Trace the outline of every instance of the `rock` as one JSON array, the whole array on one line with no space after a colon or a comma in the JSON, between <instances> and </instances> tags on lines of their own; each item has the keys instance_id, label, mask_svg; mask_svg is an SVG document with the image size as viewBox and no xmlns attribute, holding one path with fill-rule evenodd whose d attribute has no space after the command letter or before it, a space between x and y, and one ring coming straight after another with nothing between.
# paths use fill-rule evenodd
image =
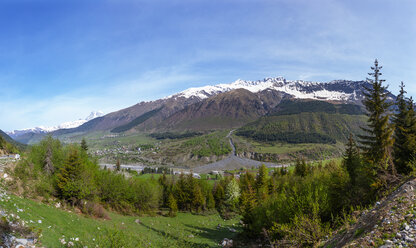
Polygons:
<instances>
[{"instance_id":1,"label":"rock","mask_svg":"<svg viewBox=\"0 0 416 248\"><path fill-rule=\"evenodd\" d=\"M410 237L406 237L405 239L407 242L414 243L415 241L415 239Z\"/></svg>"},{"instance_id":2,"label":"rock","mask_svg":"<svg viewBox=\"0 0 416 248\"><path fill-rule=\"evenodd\" d=\"M396 236L397 239L401 239L402 237L403 236L399 233L397 233Z\"/></svg>"},{"instance_id":3,"label":"rock","mask_svg":"<svg viewBox=\"0 0 416 248\"><path fill-rule=\"evenodd\" d=\"M232 240L225 238L221 241L220 245L223 247L232 247L233 245L233 240Z\"/></svg>"},{"instance_id":4,"label":"rock","mask_svg":"<svg viewBox=\"0 0 416 248\"><path fill-rule=\"evenodd\" d=\"M28 240L24 239L16 239L16 242L20 244L25 246L28 245Z\"/></svg>"},{"instance_id":5,"label":"rock","mask_svg":"<svg viewBox=\"0 0 416 248\"><path fill-rule=\"evenodd\" d=\"M237 232L235 229L231 228L229 228L229 231L234 233Z\"/></svg>"},{"instance_id":6,"label":"rock","mask_svg":"<svg viewBox=\"0 0 416 248\"><path fill-rule=\"evenodd\" d=\"M139 219L137 219L136 218L135 223L140 224L141 223Z\"/></svg>"},{"instance_id":7,"label":"rock","mask_svg":"<svg viewBox=\"0 0 416 248\"><path fill-rule=\"evenodd\" d=\"M390 240L385 240L385 245L389 246L393 245L393 242Z\"/></svg>"}]
</instances>

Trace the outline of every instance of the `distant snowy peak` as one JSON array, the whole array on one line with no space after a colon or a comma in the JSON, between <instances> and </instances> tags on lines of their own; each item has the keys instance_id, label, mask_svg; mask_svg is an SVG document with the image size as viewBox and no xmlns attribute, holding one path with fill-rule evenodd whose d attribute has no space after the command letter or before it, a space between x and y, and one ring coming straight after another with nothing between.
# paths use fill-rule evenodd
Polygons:
<instances>
[{"instance_id":1,"label":"distant snowy peak","mask_svg":"<svg viewBox=\"0 0 416 248\"><path fill-rule=\"evenodd\" d=\"M74 121L66 122L62 123L59 125L51 127L39 126L40 127L31 128L20 130L15 130L6 134L10 135L12 138L16 137L29 133L34 133L38 134L41 133L47 133L55 131L61 129L66 129L75 128L80 126L88 121L104 115L105 114L101 111L92 111L85 119L81 119Z\"/></svg>"},{"instance_id":2,"label":"distant snowy peak","mask_svg":"<svg viewBox=\"0 0 416 248\"><path fill-rule=\"evenodd\" d=\"M84 119L87 121L89 121L96 118L104 116L104 113L101 111L94 111L90 113L91 114Z\"/></svg>"},{"instance_id":3,"label":"distant snowy peak","mask_svg":"<svg viewBox=\"0 0 416 248\"><path fill-rule=\"evenodd\" d=\"M353 102L362 99L361 86L366 83L363 81L358 81L336 80L329 82L312 82L299 80L293 81L289 81L282 77L277 77L275 78L266 78L262 80L254 81L246 81L241 79L229 84L220 84L212 86L207 86L195 88L190 88L177 94L167 97L168 98L174 97L172 98L182 97L189 98L196 97L202 100L217 94L237 89L245 89L254 93L256 93L268 89L284 92L296 98L303 99L311 99L328 100Z\"/></svg>"}]
</instances>

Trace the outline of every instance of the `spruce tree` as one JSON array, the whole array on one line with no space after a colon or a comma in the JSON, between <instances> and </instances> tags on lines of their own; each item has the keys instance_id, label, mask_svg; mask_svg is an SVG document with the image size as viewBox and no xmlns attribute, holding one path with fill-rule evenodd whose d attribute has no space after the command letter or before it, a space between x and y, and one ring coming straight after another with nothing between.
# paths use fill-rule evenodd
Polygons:
<instances>
[{"instance_id":1,"label":"spruce tree","mask_svg":"<svg viewBox=\"0 0 416 248\"><path fill-rule=\"evenodd\" d=\"M355 186L357 177L358 170L361 165L361 163L358 149L354 140L352 134L350 134L345 153L344 155L343 164L349 175L352 186Z\"/></svg>"},{"instance_id":2,"label":"spruce tree","mask_svg":"<svg viewBox=\"0 0 416 248\"><path fill-rule=\"evenodd\" d=\"M88 146L86 141L84 137L81 142L81 146L82 150L87 151L88 151Z\"/></svg>"},{"instance_id":3,"label":"spruce tree","mask_svg":"<svg viewBox=\"0 0 416 248\"><path fill-rule=\"evenodd\" d=\"M178 209L177 203L175 198L171 192L168 197L169 216L171 217L175 217L177 213Z\"/></svg>"},{"instance_id":4,"label":"spruce tree","mask_svg":"<svg viewBox=\"0 0 416 248\"><path fill-rule=\"evenodd\" d=\"M403 173L408 175L411 171L415 170L416 156L416 114L414 106L414 103L412 98L411 98L407 100L408 116L408 127L407 132L405 137L404 146L407 151L406 165L404 168Z\"/></svg>"},{"instance_id":5,"label":"spruce tree","mask_svg":"<svg viewBox=\"0 0 416 248\"><path fill-rule=\"evenodd\" d=\"M410 171L409 164L413 152L408 145L410 145L408 141L411 132L413 104L409 104L405 97L405 94L404 85L402 81L400 87L400 92L396 99L397 112L395 114L392 119L395 126L394 135L395 140L393 148L394 156L394 163L398 173L402 174L406 174Z\"/></svg>"},{"instance_id":6,"label":"spruce tree","mask_svg":"<svg viewBox=\"0 0 416 248\"><path fill-rule=\"evenodd\" d=\"M82 189L80 188L82 187L78 182L81 172L81 161L77 151L73 149L70 153L68 157L60 171L57 175L56 186L57 186L58 196L62 199L69 200L74 202L75 200L80 198Z\"/></svg>"},{"instance_id":7,"label":"spruce tree","mask_svg":"<svg viewBox=\"0 0 416 248\"><path fill-rule=\"evenodd\" d=\"M269 182L268 170L267 168L263 163L259 170L259 172L256 179L256 188L257 192L258 200L261 201L266 199L268 195L268 180Z\"/></svg>"},{"instance_id":8,"label":"spruce tree","mask_svg":"<svg viewBox=\"0 0 416 248\"><path fill-rule=\"evenodd\" d=\"M392 104L388 100L388 96L387 87L383 86L383 82L386 81L379 78L383 74L379 71L382 67L378 65L378 61L375 59L374 66L370 68L374 71L368 74L374 78L371 79L367 78L367 82L371 85L369 87L365 86L363 91L364 97L363 103L366 108L368 117L368 121L367 127L362 127L362 130L367 134L359 136L360 140L360 147L363 152L363 155L366 161L374 166L375 172L378 174L386 174L388 168L390 165L390 173L394 175L394 167L391 162L391 158L390 156L393 143L393 128L389 121L391 114L389 110Z\"/></svg>"}]
</instances>

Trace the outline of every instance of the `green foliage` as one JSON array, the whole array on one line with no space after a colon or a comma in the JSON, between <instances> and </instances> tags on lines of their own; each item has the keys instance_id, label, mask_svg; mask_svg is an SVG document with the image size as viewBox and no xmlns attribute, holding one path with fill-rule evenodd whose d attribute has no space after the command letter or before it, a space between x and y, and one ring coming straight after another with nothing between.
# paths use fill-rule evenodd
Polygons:
<instances>
[{"instance_id":1,"label":"green foliage","mask_svg":"<svg viewBox=\"0 0 416 248\"><path fill-rule=\"evenodd\" d=\"M270 115L292 115L296 114L305 113L321 112L331 114L338 114L361 115L365 113L360 106L352 104L333 104L328 102L322 101L313 101L307 100L309 101L299 100L284 100L273 110L271 111Z\"/></svg>"},{"instance_id":2,"label":"green foliage","mask_svg":"<svg viewBox=\"0 0 416 248\"><path fill-rule=\"evenodd\" d=\"M352 185L355 186L359 170L361 167L361 161L359 153L359 151L353 138L351 133L348 143L347 144L347 145L344 157L343 164L347 171L349 175L350 179Z\"/></svg>"},{"instance_id":3,"label":"green foliage","mask_svg":"<svg viewBox=\"0 0 416 248\"><path fill-rule=\"evenodd\" d=\"M150 137L160 140L167 139L180 139L193 137L202 135L204 133L198 132L191 132L179 133L165 132L163 133L154 133L150 134Z\"/></svg>"},{"instance_id":4,"label":"green foliage","mask_svg":"<svg viewBox=\"0 0 416 248\"><path fill-rule=\"evenodd\" d=\"M8 153L11 153L16 154L26 149L27 147L27 146L14 140L9 136L1 130L0 131L0 150L4 150Z\"/></svg>"},{"instance_id":5,"label":"green foliage","mask_svg":"<svg viewBox=\"0 0 416 248\"><path fill-rule=\"evenodd\" d=\"M365 124L366 116L362 115L333 114L321 112L306 112L302 113L288 115L268 116L263 117L252 123L246 125L236 131L236 135L245 137L262 142L284 142L293 144L310 143L314 143L333 144L337 141L346 141L348 137L349 133L359 134L363 133L359 127Z\"/></svg>"},{"instance_id":6,"label":"green foliage","mask_svg":"<svg viewBox=\"0 0 416 248\"><path fill-rule=\"evenodd\" d=\"M218 133L213 133L206 135L192 138L183 143L183 147L184 149L188 148L192 148L192 153L194 156L205 157L213 155L219 156L223 155L228 154L232 151L232 149L227 138L226 140L223 135Z\"/></svg>"},{"instance_id":7,"label":"green foliage","mask_svg":"<svg viewBox=\"0 0 416 248\"><path fill-rule=\"evenodd\" d=\"M225 203L233 209L237 207L237 204L239 200L240 196L240 189L238 184L234 177L227 183L225 191Z\"/></svg>"},{"instance_id":8,"label":"green foliage","mask_svg":"<svg viewBox=\"0 0 416 248\"><path fill-rule=\"evenodd\" d=\"M85 151L85 152L88 151L88 146L86 141L84 137L81 142L81 149Z\"/></svg>"},{"instance_id":9,"label":"green foliage","mask_svg":"<svg viewBox=\"0 0 416 248\"><path fill-rule=\"evenodd\" d=\"M378 62L376 59L373 67L370 68L374 71L368 74L374 77L374 79L366 79L371 85L371 87L365 87L363 103L368 113L368 117L367 127L361 129L367 133L364 135L359 135L361 147L360 147L363 151L364 158L370 163L374 165L374 168L378 175L386 174L387 167L391 164L390 162L391 158L390 155L393 142L393 129L389 120L391 115L389 109L392 105L388 100L388 96L387 87L382 85L385 80L379 79L381 66L378 66ZM391 165L390 168L392 170Z\"/></svg>"},{"instance_id":10,"label":"green foliage","mask_svg":"<svg viewBox=\"0 0 416 248\"><path fill-rule=\"evenodd\" d=\"M414 108L414 104L412 99L406 99L405 94L404 85L402 81L400 92L396 99L397 112L394 115L392 120L395 126L394 135L395 140L393 148L394 159L394 163L398 173L407 175L415 169L414 161L416 157L416 116Z\"/></svg>"},{"instance_id":11,"label":"green foliage","mask_svg":"<svg viewBox=\"0 0 416 248\"><path fill-rule=\"evenodd\" d=\"M172 193L170 193L167 201L168 202L169 212L169 216L171 217L175 217L177 214L178 208L175 197L174 197Z\"/></svg>"},{"instance_id":12,"label":"green foliage","mask_svg":"<svg viewBox=\"0 0 416 248\"><path fill-rule=\"evenodd\" d=\"M141 124L155 115L164 107L160 107L160 108L155 109L145 113L142 115L136 118L130 122L126 124L115 128L110 131L114 133L119 133L127 131Z\"/></svg>"},{"instance_id":13,"label":"green foliage","mask_svg":"<svg viewBox=\"0 0 416 248\"><path fill-rule=\"evenodd\" d=\"M94 172L86 168L86 164L83 162L78 150L75 147L70 151L68 156L60 170L56 175L56 180L57 196L62 199L73 202L77 202L84 199L91 199L95 192L95 187L93 179L94 177Z\"/></svg>"},{"instance_id":14,"label":"green foliage","mask_svg":"<svg viewBox=\"0 0 416 248\"><path fill-rule=\"evenodd\" d=\"M303 161L298 161L294 171L285 171L281 173L278 169L268 181L269 194L257 199L251 185L263 185L261 176L257 176L256 180L248 174L241 176L240 184L241 190L240 208L245 226L244 231L247 236L254 237L263 234L265 230L270 240L276 244L283 240L295 247L308 247L316 245L330 232L330 228L335 228L338 224L337 220L343 212L350 211L352 206L369 204L374 199L364 165L357 170L356 187L351 187L350 179L345 167L331 162L324 165L311 165Z\"/></svg>"},{"instance_id":15,"label":"green foliage","mask_svg":"<svg viewBox=\"0 0 416 248\"><path fill-rule=\"evenodd\" d=\"M151 180L144 181L134 177L126 179L123 175L107 170L101 170L95 161L88 157L86 151L79 146L74 145L64 146L57 140L47 137L37 145L32 146L31 150L25 157L16 167L14 171L15 175L22 180L26 193L35 196L42 195L45 199L54 196L71 203L79 206L87 212L92 212L85 208L84 203L92 202L91 209L99 206L94 203L100 203L109 208L125 213L146 213L153 212L159 207L159 203L161 196L161 190L158 182Z\"/></svg>"}]
</instances>

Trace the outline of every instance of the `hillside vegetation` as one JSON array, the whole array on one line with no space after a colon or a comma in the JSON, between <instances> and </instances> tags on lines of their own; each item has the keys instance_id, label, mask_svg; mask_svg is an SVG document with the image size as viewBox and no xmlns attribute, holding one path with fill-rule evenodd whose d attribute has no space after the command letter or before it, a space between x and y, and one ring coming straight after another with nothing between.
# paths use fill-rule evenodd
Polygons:
<instances>
[{"instance_id":1,"label":"hillside vegetation","mask_svg":"<svg viewBox=\"0 0 416 248\"><path fill-rule=\"evenodd\" d=\"M365 124L367 118L363 113L360 107L355 105L345 104L337 105L325 102L317 101L284 101L275 108L269 115L262 117L256 121L248 124L237 130L236 135L247 137L257 141L266 142L274 141L294 144L305 143L312 143L335 144L337 141L346 142L350 133L356 135L362 133L361 127Z\"/></svg>"},{"instance_id":2,"label":"hillside vegetation","mask_svg":"<svg viewBox=\"0 0 416 248\"><path fill-rule=\"evenodd\" d=\"M13 140L5 133L1 130L0 131L0 153L19 153L19 148L23 148L25 146L23 145L18 143Z\"/></svg>"}]
</instances>

